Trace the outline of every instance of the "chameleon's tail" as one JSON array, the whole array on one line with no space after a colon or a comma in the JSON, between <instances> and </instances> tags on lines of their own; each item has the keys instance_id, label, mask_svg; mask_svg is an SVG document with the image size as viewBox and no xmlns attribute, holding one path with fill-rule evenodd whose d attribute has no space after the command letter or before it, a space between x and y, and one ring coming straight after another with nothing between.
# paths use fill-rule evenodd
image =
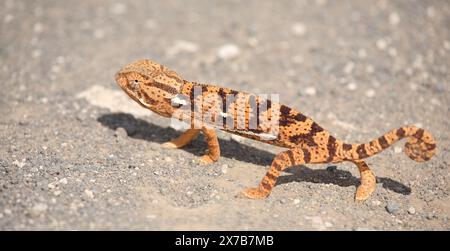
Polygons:
<instances>
[{"instance_id":1,"label":"chameleon's tail","mask_svg":"<svg viewBox=\"0 0 450 251\"><path fill-rule=\"evenodd\" d=\"M408 157L417 162L423 162L429 160L436 152L436 142L432 135L426 130L413 126L406 126L392 130L380 137L368 143L362 144L342 144L342 154L346 160L357 160L366 158L374 155L384 150L399 140L407 137L408 140L405 144L405 152Z\"/></svg>"}]
</instances>

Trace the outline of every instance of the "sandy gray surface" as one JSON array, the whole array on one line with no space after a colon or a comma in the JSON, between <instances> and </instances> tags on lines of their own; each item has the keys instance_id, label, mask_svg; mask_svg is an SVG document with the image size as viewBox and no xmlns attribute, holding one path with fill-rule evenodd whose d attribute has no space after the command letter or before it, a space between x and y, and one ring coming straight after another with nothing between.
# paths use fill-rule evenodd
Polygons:
<instances>
[{"instance_id":1,"label":"sandy gray surface","mask_svg":"<svg viewBox=\"0 0 450 251\"><path fill-rule=\"evenodd\" d=\"M448 1L325 1L244 1L22 1L4 0L0 7L0 230L41 229L256 230L360 230L369 229L385 230L450 229L449 123L450 95L450 5ZM113 79L114 73L125 64L140 58L148 58L164 64L190 80L213 83L254 93L279 93L281 101L304 112L339 138L352 142L366 142L393 128L408 124L419 125L431 131L438 140L438 155L427 163L414 163L402 153L403 141L367 161L378 177L378 189L366 203L357 206L353 198L359 175L352 164L302 166L289 169L280 179L271 196L265 200L250 200L234 198L241 189L258 184L278 149L256 142L220 134L223 157L214 165L200 166L195 162L207 147L201 137L183 150L163 150L160 144L180 134L169 126L169 121L139 107L116 86Z\"/></svg>"}]
</instances>

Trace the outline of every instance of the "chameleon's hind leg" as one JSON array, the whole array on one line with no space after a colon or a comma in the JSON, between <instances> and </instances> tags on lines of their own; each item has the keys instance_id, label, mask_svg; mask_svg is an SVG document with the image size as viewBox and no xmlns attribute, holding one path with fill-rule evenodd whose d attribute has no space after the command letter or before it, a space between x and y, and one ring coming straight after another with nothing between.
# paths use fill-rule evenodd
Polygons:
<instances>
[{"instance_id":1,"label":"chameleon's hind leg","mask_svg":"<svg viewBox=\"0 0 450 251\"><path fill-rule=\"evenodd\" d=\"M163 144L162 143L162 147L172 149L180 148L188 144L194 139L196 138L200 131L200 129L189 129L183 133L177 138Z\"/></svg>"},{"instance_id":2,"label":"chameleon's hind leg","mask_svg":"<svg viewBox=\"0 0 450 251\"><path fill-rule=\"evenodd\" d=\"M290 150L279 153L274 159L269 170L263 178L260 183L258 187L254 188L247 188L242 191L241 195L248 198L255 199L261 199L267 197L270 193L272 189L275 185L278 177L283 170L291 166L309 163L311 156L310 150L305 149L295 148Z\"/></svg>"},{"instance_id":3,"label":"chameleon's hind leg","mask_svg":"<svg viewBox=\"0 0 450 251\"><path fill-rule=\"evenodd\" d=\"M356 191L355 198L356 201L361 202L367 199L374 191L376 187L376 179L374 173L370 170L368 166L364 161L360 160L351 161L356 164L359 170L361 178L361 183L358 187Z\"/></svg>"},{"instance_id":4,"label":"chameleon's hind leg","mask_svg":"<svg viewBox=\"0 0 450 251\"><path fill-rule=\"evenodd\" d=\"M215 129L203 127L201 130L205 137L206 142L208 146L208 150L206 154L201 157L200 162L202 164L207 164L215 162L219 159L220 155L220 148Z\"/></svg>"}]
</instances>

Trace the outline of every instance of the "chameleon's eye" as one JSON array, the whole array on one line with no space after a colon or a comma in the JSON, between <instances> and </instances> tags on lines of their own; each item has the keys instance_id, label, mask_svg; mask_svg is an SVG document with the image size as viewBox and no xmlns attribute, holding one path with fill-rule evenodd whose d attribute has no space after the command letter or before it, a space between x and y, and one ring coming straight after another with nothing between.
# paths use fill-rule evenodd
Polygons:
<instances>
[{"instance_id":1,"label":"chameleon's eye","mask_svg":"<svg viewBox=\"0 0 450 251\"><path fill-rule=\"evenodd\" d=\"M132 79L130 84L133 89L137 89L139 86L139 80L137 79Z\"/></svg>"}]
</instances>

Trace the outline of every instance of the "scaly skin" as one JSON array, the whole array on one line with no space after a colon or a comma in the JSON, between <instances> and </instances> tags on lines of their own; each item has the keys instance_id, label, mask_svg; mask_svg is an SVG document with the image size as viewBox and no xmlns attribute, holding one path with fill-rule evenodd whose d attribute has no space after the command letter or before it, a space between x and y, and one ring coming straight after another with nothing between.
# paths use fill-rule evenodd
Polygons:
<instances>
[{"instance_id":1,"label":"scaly skin","mask_svg":"<svg viewBox=\"0 0 450 251\"><path fill-rule=\"evenodd\" d=\"M161 65L149 60L139 60L126 66L116 74L116 80L119 85L130 97L141 105L164 117L172 117L191 124L190 128L178 138L162 145L167 148L179 148L189 144L201 131L205 136L208 147L208 153L201 157L200 162L205 164L217 161L220 156L220 149L214 127L221 125L219 129L248 138L290 149L276 155L269 170L260 183L258 187L245 189L241 195L250 198L264 198L268 196L275 185L278 177L282 171L291 166L312 163L337 163L345 161L350 161L358 167L361 178L361 185L356 189L355 200L360 201L366 200L374 190L376 186L375 176L363 160L382 151L401 139L408 138L405 148L405 153L413 160L420 162L429 160L436 153L436 142L432 135L423 129L412 126L406 126L392 130L380 137L365 144L347 144L337 139L311 119L290 107L250 94L216 86L196 83L185 80L176 73ZM254 116L253 104L268 108L258 112L262 117ZM275 134L270 123L278 121ZM195 95L195 89L201 90L201 95ZM178 96L186 98L184 104ZM231 124L225 119L231 117ZM234 95L235 99L229 99L230 95ZM257 126L251 126L255 120ZM182 105L189 109L181 109ZM236 127L240 123L241 127Z\"/></svg>"}]
</instances>

